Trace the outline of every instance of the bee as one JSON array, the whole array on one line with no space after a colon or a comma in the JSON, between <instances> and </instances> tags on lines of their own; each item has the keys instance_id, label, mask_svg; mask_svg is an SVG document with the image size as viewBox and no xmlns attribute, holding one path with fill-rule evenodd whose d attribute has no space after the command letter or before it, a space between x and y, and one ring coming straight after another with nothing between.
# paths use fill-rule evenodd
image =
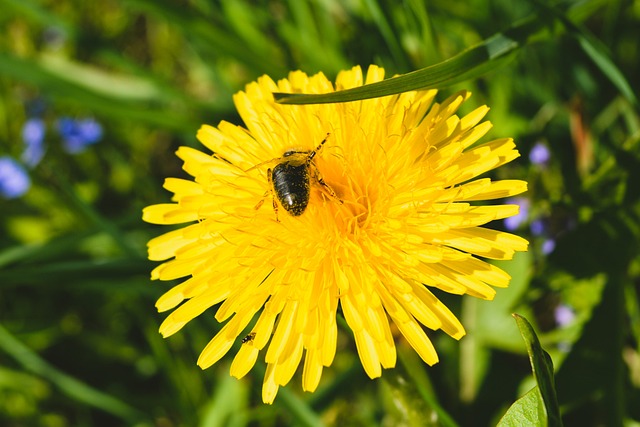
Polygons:
<instances>
[{"instance_id":1,"label":"bee","mask_svg":"<svg viewBox=\"0 0 640 427\"><path fill-rule=\"evenodd\" d=\"M244 344L248 342L253 341L255 338L256 334L255 332L251 332L242 339L242 344Z\"/></svg>"},{"instance_id":2,"label":"bee","mask_svg":"<svg viewBox=\"0 0 640 427\"><path fill-rule=\"evenodd\" d=\"M328 134L313 151L302 151L290 150L285 152L282 157L271 160L270 162L277 162L276 166L267 170L267 177L269 185L269 190L272 194L273 207L278 223L278 202L291 216L299 216L304 213L309 203L312 179L319 184L335 199L342 203L334 191L322 178L314 163L314 158L326 142L330 134ZM265 199L262 199L255 208L259 210Z\"/></svg>"}]
</instances>

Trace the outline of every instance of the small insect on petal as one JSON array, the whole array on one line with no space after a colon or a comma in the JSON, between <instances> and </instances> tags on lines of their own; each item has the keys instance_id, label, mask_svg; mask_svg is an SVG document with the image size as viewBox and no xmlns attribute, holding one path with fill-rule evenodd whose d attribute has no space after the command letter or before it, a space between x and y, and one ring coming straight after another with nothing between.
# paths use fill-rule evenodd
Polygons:
<instances>
[{"instance_id":1,"label":"small insect on petal","mask_svg":"<svg viewBox=\"0 0 640 427\"><path fill-rule=\"evenodd\" d=\"M242 344L245 344L254 340L256 335L256 333L255 332L251 332L242 339Z\"/></svg>"}]
</instances>

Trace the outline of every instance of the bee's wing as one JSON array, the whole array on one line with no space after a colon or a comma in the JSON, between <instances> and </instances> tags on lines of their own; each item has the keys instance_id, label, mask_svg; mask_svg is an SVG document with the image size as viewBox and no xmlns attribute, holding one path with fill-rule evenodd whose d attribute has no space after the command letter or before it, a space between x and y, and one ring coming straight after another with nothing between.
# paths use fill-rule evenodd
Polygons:
<instances>
[{"instance_id":1,"label":"bee's wing","mask_svg":"<svg viewBox=\"0 0 640 427\"><path fill-rule=\"evenodd\" d=\"M274 164L280 162L283 158L284 157L280 157L278 158L277 158L266 161L259 163L244 171L245 172L249 172L253 170L268 164Z\"/></svg>"}]
</instances>

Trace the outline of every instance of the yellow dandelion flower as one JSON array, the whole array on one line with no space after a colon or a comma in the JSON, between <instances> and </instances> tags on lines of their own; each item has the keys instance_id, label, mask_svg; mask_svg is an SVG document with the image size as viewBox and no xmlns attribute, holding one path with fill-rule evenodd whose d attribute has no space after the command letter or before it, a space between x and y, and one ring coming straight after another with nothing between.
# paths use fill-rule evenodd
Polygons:
<instances>
[{"instance_id":1,"label":"yellow dandelion flower","mask_svg":"<svg viewBox=\"0 0 640 427\"><path fill-rule=\"evenodd\" d=\"M277 83L265 75L233 97L246 129L223 121L216 127L204 125L196 136L211 154L183 146L177 153L193 180L167 178L165 188L173 193L173 203L148 206L143 213L144 220L156 224L193 223L149 241L149 259L165 262L152 271L152 279L168 280L189 277L157 301L158 311L174 310L159 327L164 337L174 334L195 317L219 303L214 317L224 325L202 352L197 363L204 369L219 361L237 342L240 347L231 366L231 375L240 378L249 372L263 349L267 367L262 390L263 402L272 403L279 388L289 382L304 356L302 386L307 392L316 390L324 367L331 365L336 351L338 305L354 335L358 354L368 377L380 377L382 368L395 367L396 349L390 326L391 321L425 362L434 365L439 359L425 329L441 330L457 340L465 334L464 328L448 308L430 292L430 288L492 300L496 287L506 287L511 279L504 271L480 259L511 259L516 251L527 251L527 241L514 235L481 227L488 222L516 215L516 205L474 205L470 202L513 196L526 191L526 182L514 180L491 181L477 176L519 157L512 139L506 138L475 144L492 127L483 119L489 108L483 106L460 118L455 113L470 94L462 91L437 104L435 89L348 103L295 106L275 104L272 92L324 93L381 81L385 70L372 65L364 78L360 67L339 73L335 86L322 74L311 76L296 71Z\"/></svg>"}]
</instances>

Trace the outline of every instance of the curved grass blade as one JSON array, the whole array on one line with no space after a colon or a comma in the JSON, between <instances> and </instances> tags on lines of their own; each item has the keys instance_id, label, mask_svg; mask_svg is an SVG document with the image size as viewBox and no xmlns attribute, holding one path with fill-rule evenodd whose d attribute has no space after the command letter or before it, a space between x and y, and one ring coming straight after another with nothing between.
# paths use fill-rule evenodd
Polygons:
<instances>
[{"instance_id":1,"label":"curved grass blade","mask_svg":"<svg viewBox=\"0 0 640 427\"><path fill-rule=\"evenodd\" d=\"M535 5L541 9L541 13L544 13L555 18L563 25L567 32L577 40L580 46L585 53L629 102L636 106L638 105L638 100L626 78L610 57L607 47L583 26L572 21L567 14L559 9L540 0L531 0Z\"/></svg>"},{"instance_id":2,"label":"curved grass blade","mask_svg":"<svg viewBox=\"0 0 640 427\"><path fill-rule=\"evenodd\" d=\"M77 401L104 411L127 421L128 426L146 420L145 414L114 397L96 389L61 371L51 365L17 339L0 324L0 350L11 356L28 371L38 375L50 381L57 386L62 393Z\"/></svg>"},{"instance_id":3,"label":"curved grass blade","mask_svg":"<svg viewBox=\"0 0 640 427\"><path fill-rule=\"evenodd\" d=\"M396 383L397 388L401 388L403 393L411 400L420 401L415 407L429 408L435 415L434 419L437 420L437 425L443 427L458 427L458 425L452 416L439 403L432 383L426 372L424 363L414 351L410 350L402 346L398 346L398 359L400 363L395 369L390 371L387 381L390 383Z\"/></svg>"},{"instance_id":4,"label":"curved grass blade","mask_svg":"<svg viewBox=\"0 0 640 427\"><path fill-rule=\"evenodd\" d=\"M171 24L180 30L182 34L188 35L197 50L206 56L235 58L253 70L260 70L270 75L278 75L284 72L280 57L270 49L263 51L255 50L252 45L248 44L234 31L229 31L224 24L224 11L219 9L212 12L215 18L205 16L175 2L148 0L126 0L124 3L133 9L159 18L163 21Z\"/></svg>"},{"instance_id":5,"label":"curved grass blade","mask_svg":"<svg viewBox=\"0 0 640 427\"><path fill-rule=\"evenodd\" d=\"M523 317L517 314L513 314L519 329L525 342L533 372L546 413L546 424L550 427L561 427L562 423L556 395L552 361L549 355L542 347L530 323Z\"/></svg>"},{"instance_id":6,"label":"curved grass blade","mask_svg":"<svg viewBox=\"0 0 640 427\"><path fill-rule=\"evenodd\" d=\"M3 6L3 18L18 16L24 17L28 22L44 26L49 26L58 29L71 37L75 37L77 33L76 27L72 25L66 20L62 18L60 14L55 13L49 8L41 4L41 2L29 0L2 0Z\"/></svg>"},{"instance_id":7,"label":"curved grass blade","mask_svg":"<svg viewBox=\"0 0 640 427\"><path fill-rule=\"evenodd\" d=\"M12 268L6 268L0 269L0 288L6 289L24 285L34 285L51 286L55 285L55 280L63 281L65 285L70 285L73 281L88 282L87 278L96 279L116 279L121 282L134 275L147 275L153 264L149 261L136 257L127 257L110 260L74 260L56 261L36 264L32 263ZM114 284L109 291L120 288L119 284Z\"/></svg>"},{"instance_id":8,"label":"curved grass blade","mask_svg":"<svg viewBox=\"0 0 640 427\"><path fill-rule=\"evenodd\" d=\"M378 0L364 0L363 4L370 14L381 35L384 39L395 62L402 67L407 67L405 57L401 54L402 50L400 43L395 35L393 30L387 19L385 12L382 9Z\"/></svg>"},{"instance_id":9,"label":"curved grass blade","mask_svg":"<svg viewBox=\"0 0 640 427\"><path fill-rule=\"evenodd\" d=\"M295 425L313 427L320 427L324 425L319 415L303 400L288 389L285 388L279 391L279 399L274 402L286 409L291 417L295 420Z\"/></svg>"},{"instance_id":10,"label":"curved grass blade","mask_svg":"<svg viewBox=\"0 0 640 427\"><path fill-rule=\"evenodd\" d=\"M76 74L70 74L68 70L77 70L79 67L73 67L57 65L35 58L21 58L13 54L0 51L0 75L46 90L46 94L55 98L59 102L69 105L79 106L90 111L119 119L133 120L183 132L189 132L199 124L190 115L166 108L167 101L159 91L153 90L142 90L137 95L128 98L121 96L124 92L122 88L108 92L95 90L95 83L91 86L86 85L87 77L92 75L88 67L81 67L83 77L77 78ZM127 81L128 88L137 81L143 82L147 80L123 77L121 81ZM163 107L150 107L150 103L157 103ZM145 86L152 87L148 80Z\"/></svg>"},{"instance_id":11,"label":"curved grass blade","mask_svg":"<svg viewBox=\"0 0 640 427\"><path fill-rule=\"evenodd\" d=\"M314 94L310 95L283 93L273 93L277 102L285 104L300 104L345 102L372 98L402 93L406 91L446 87L481 75L504 64L508 60L512 59L515 52L524 45L545 26L547 22L537 18L529 18L504 32L498 33L476 46L440 63L393 78L376 83L355 88L326 94Z\"/></svg>"},{"instance_id":12,"label":"curved grass blade","mask_svg":"<svg viewBox=\"0 0 640 427\"><path fill-rule=\"evenodd\" d=\"M199 425L201 427L209 427L228 426L232 425L239 426L247 424L247 418L249 394L249 386L245 383L241 382L230 376L223 376L216 386L215 393L203 408Z\"/></svg>"}]
</instances>

